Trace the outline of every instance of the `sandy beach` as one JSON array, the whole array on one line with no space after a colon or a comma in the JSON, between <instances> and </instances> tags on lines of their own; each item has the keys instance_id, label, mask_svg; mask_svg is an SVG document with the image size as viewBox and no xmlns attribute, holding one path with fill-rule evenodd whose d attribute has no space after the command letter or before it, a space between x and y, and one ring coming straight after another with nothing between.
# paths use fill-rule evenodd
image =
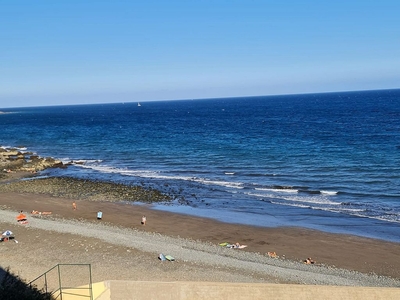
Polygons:
<instances>
[{"instance_id":1,"label":"sandy beach","mask_svg":"<svg viewBox=\"0 0 400 300\"><path fill-rule=\"evenodd\" d=\"M291 283L308 284L387 286L400 286L400 244L353 236L326 233L299 228L264 228L224 223L208 219L153 210L151 204L138 205L116 202L70 199L41 194L2 191L0 195L0 229L14 231L17 242L4 242L0 244L2 258L0 268L8 268L29 282L58 263L88 263L92 265L93 281L113 280L204 281ZM244 249L229 249L219 246L221 242L240 243L249 246ZM18 225L15 218L21 209L27 214L29 224ZM175 262L161 262L158 258L159 253L170 254L176 258ZM49 216L29 214L33 210L53 213ZM308 266L302 262L309 256L317 263ZM97 220L96 214L100 209L103 213L103 220ZM279 258L269 258L267 252L275 252ZM148 219L145 227L140 223L143 215ZM75 211L72 206L73 200L78 205Z\"/></svg>"}]
</instances>

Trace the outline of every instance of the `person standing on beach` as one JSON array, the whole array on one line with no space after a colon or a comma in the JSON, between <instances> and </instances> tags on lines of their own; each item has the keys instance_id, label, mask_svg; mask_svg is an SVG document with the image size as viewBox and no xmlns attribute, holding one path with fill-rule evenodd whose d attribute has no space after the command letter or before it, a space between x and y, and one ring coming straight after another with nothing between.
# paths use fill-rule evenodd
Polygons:
<instances>
[{"instance_id":1,"label":"person standing on beach","mask_svg":"<svg viewBox=\"0 0 400 300\"><path fill-rule=\"evenodd\" d=\"M97 219L100 220L102 219L102 211L98 211L97 214Z\"/></svg>"},{"instance_id":2,"label":"person standing on beach","mask_svg":"<svg viewBox=\"0 0 400 300\"><path fill-rule=\"evenodd\" d=\"M142 216L142 220L141 223L142 225L146 225L147 218L145 217L147 216Z\"/></svg>"},{"instance_id":3,"label":"person standing on beach","mask_svg":"<svg viewBox=\"0 0 400 300\"><path fill-rule=\"evenodd\" d=\"M77 210L77 206L75 201L74 200L72 204L73 210Z\"/></svg>"}]
</instances>

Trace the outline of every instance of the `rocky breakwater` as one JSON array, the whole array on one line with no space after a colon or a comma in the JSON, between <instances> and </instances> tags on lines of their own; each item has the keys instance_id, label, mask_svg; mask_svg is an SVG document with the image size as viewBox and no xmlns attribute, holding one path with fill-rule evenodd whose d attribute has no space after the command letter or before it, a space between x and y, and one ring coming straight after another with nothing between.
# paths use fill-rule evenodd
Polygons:
<instances>
[{"instance_id":1,"label":"rocky breakwater","mask_svg":"<svg viewBox=\"0 0 400 300\"><path fill-rule=\"evenodd\" d=\"M34 172L41 171L48 168L61 168L66 166L60 161L50 157L46 158L43 158L30 152L23 152L17 149L11 148L0 148L0 167L3 171L8 172L22 171L27 172Z\"/></svg>"}]
</instances>

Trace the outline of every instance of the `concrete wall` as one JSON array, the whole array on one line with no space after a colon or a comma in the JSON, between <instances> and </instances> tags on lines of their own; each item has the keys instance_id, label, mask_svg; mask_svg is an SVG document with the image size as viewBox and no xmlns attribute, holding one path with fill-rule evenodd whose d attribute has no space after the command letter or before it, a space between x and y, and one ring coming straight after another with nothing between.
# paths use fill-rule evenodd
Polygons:
<instances>
[{"instance_id":1,"label":"concrete wall","mask_svg":"<svg viewBox=\"0 0 400 300\"><path fill-rule=\"evenodd\" d=\"M319 299L330 300L344 299L359 300L379 299L386 300L400 300L400 288L351 287L333 286L290 285L284 284L258 284L236 283L194 282L146 282L124 281L107 281L93 285L94 296L94 300L198 300L202 299L227 300L263 300L267 299L290 300L294 299L299 300ZM63 300L69 300L64 297Z\"/></svg>"}]
</instances>

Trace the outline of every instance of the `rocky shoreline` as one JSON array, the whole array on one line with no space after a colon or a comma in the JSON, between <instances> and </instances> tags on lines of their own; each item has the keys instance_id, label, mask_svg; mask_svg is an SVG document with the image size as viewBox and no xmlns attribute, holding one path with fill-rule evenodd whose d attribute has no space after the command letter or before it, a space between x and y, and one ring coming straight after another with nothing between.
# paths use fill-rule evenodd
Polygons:
<instances>
[{"instance_id":1,"label":"rocky shoreline","mask_svg":"<svg viewBox=\"0 0 400 300\"><path fill-rule=\"evenodd\" d=\"M63 168L67 166L59 160L50 157L44 158L37 155L32 152L24 152L16 148L10 148L0 147L0 168L4 171L9 173L18 171L27 172L36 172L44 170L48 168Z\"/></svg>"},{"instance_id":2,"label":"rocky shoreline","mask_svg":"<svg viewBox=\"0 0 400 300\"><path fill-rule=\"evenodd\" d=\"M0 167L3 171L0 178L5 184L0 184L0 192L18 192L38 194L45 194L57 197L72 199L95 201L109 201L114 202L118 201L137 202L151 203L158 202L166 202L171 201L171 197L154 189L108 182L92 180L78 179L67 177L35 178L37 172L50 168L66 168L75 162L72 161L65 164L61 161L50 157L43 158L31 152L23 152L15 148L9 148L0 147ZM21 177L29 177L33 180L17 180ZM11 176L9 175L19 173L19 176Z\"/></svg>"},{"instance_id":3,"label":"rocky shoreline","mask_svg":"<svg viewBox=\"0 0 400 300\"><path fill-rule=\"evenodd\" d=\"M115 202L119 201L151 203L158 202L166 202L171 200L171 197L155 190L138 186L131 186L115 183L88 180L65 177L54 177L50 178L42 178L31 180L16 181L0 185L0 192L14 192L38 194L44 194L56 197L81 200L98 201L106 201Z\"/></svg>"}]
</instances>

